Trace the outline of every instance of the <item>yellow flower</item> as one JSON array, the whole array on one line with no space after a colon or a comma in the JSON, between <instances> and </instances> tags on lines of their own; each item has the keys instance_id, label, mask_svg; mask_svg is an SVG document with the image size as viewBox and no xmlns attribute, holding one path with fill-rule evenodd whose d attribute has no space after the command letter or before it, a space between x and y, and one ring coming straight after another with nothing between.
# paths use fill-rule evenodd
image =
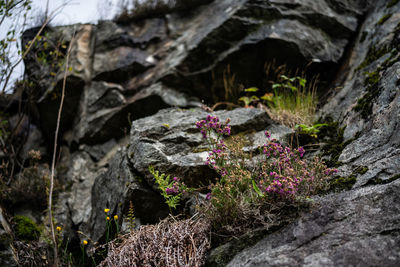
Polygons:
<instances>
[{"instance_id":1,"label":"yellow flower","mask_svg":"<svg viewBox=\"0 0 400 267\"><path fill-rule=\"evenodd\" d=\"M62 229L60 226L57 226L56 229L59 233Z\"/></svg>"},{"instance_id":2,"label":"yellow flower","mask_svg":"<svg viewBox=\"0 0 400 267\"><path fill-rule=\"evenodd\" d=\"M118 215L115 215L114 218L114 220L118 220Z\"/></svg>"},{"instance_id":3,"label":"yellow flower","mask_svg":"<svg viewBox=\"0 0 400 267\"><path fill-rule=\"evenodd\" d=\"M107 213L111 210L107 208L103 210L105 211L103 212Z\"/></svg>"},{"instance_id":4,"label":"yellow flower","mask_svg":"<svg viewBox=\"0 0 400 267\"><path fill-rule=\"evenodd\" d=\"M85 247L88 243L88 241L87 240L83 240L83 244Z\"/></svg>"},{"instance_id":5,"label":"yellow flower","mask_svg":"<svg viewBox=\"0 0 400 267\"><path fill-rule=\"evenodd\" d=\"M110 216L109 218L107 215L106 220L110 220Z\"/></svg>"}]
</instances>

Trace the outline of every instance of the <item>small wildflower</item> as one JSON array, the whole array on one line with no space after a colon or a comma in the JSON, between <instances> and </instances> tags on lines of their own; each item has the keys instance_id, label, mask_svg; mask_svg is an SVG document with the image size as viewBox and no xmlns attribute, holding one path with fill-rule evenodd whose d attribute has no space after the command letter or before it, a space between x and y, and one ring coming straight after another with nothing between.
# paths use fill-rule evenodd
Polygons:
<instances>
[{"instance_id":1,"label":"small wildflower","mask_svg":"<svg viewBox=\"0 0 400 267\"><path fill-rule=\"evenodd\" d=\"M109 221L110 219L109 215L108 217L107 215L106 220Z\"/></svg>"},{"instance_id":2,"label":"small wildflower","mask_svg":"<svg viewBox=\"0 0 400 267\"><path fill-rule=\"evenodd\" d=\"M107 208L103 210L105 211L103 212L107 213L111 210Z\"/></svg>"},{"instance_id":3,"label":"small wildflower","mask_svg":"<svg viewBox=\"0 0 400 267\"><path fill-rule=\"evenodd\" d=\"M62 229L60 226L57 226L56 229L59 233Z\"/></svg>"},{"instance_id":4,"label":"small wildflower","mask_svg":"<svg viewBox=\"0 0 400 267\"><path fill-rule=\"evenodd\" d=\"M118 215L114 215L114 220L118 220Z\"/></svg>"},{"instance_id":5,"label":"small wildflower","mask_svg":"<svg viewBox=\"0 0 400 267\"><path fill-rule=\"evenodd\" d=\"M88 242L87 240L83 240L82 244L85 246L89 243Z\"/></svg>"}]
</instances>

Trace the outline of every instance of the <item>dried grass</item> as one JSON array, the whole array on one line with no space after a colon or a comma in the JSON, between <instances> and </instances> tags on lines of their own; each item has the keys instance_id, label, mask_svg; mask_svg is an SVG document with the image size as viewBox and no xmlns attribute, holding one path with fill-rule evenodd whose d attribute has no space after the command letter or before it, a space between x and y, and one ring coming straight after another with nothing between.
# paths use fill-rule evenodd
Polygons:
<instances>
[{"instance_id":1,"label":"dried grass","mask_svg":"<svg viewBox=\"0 0 400 267\"><path fill-rule=\"evenodd\" d=\"M99 266L203 266L205 262L206 253L210 246L209 235L210 237L210 228L209 224L202 220L194 221L190 219L180 221L176 221L172 218L169 218L156 225L147 225L142 227L137 231L131 233L121 237L114 241L109 243L109 250L107 258Z\"/></svg>"}]
</instances>

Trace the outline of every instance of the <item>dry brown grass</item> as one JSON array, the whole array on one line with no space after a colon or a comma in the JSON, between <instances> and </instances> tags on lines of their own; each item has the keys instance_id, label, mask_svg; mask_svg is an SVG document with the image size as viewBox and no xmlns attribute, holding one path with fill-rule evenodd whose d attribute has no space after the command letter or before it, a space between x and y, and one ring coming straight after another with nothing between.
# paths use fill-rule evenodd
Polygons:
<instances>
[{"instance_id":1,"label":"dry brown grass","mask_svg":"<svg viewBox=\"0 0 400 267\"><path fill-rule=\"evenodd\" d=\"M147 225L142 227L137 231L131 233L121 237L109 243L109 250L107 258L99 266L197 266L203 266L205 262L206 254L210 246L209 235L210 237L210 228L209 224L202 220L194 221L191 219L176 221L172 218L169 218L156 225Z\"/></svg>"}]
</instances>

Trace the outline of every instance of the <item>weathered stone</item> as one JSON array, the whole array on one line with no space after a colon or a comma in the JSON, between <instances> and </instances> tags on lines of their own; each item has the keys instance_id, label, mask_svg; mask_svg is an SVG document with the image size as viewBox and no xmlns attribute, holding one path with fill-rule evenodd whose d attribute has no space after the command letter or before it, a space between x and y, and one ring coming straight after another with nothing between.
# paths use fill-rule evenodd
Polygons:
<instances>
[{"instance_id":1,"label":"weathered stone","mask_svg":"<svg viewBox=\"0 0 400 267\"><path fill-rule=\"evenodd\" d=\"M351 56L349 64L350 68L348 75L345 79L343 87L322 109L323 114L328 115L341 122L341 126L346 126L344 133L344 141L350 141L341 153L339 161L345 164L340 169L341 176L349 176L355 168L368 167L368 171L359 175L355 187L363 186L369 183L380 183L388 180L400 173L400 138L399 134L400 128L399 122L400 96L398 89L398 81L400 77L398 58L398 46L394 45L398 30L396 26L400 21L400 16L393 16L382 25L377 22L388 12L394 12L400 9L397 5L389 10L385 8L386 4L382 1L375 6L373 11L366 19ZM381 52L376 52L379 48Z\"/></svg>"},{"instance_id":2,"label":"weathered stone","mask_svg":"<svg viewBox=\"0 0 400 267\"><path fill-rule=\"evenodd\" d=\"M216 95L221 96L223 91L222 76L227 64L231 66L237 82L248 86L260 84L260 80L265 79L264 63L275 58L281 63L287 63L293 68L305 66L309 62L313 60L315 69L319 68L318 72L322 72L321 67L328 70L327 66L335 66L342 57L349 38L357 29L359 9L357 4L338 5L349 12L338 12L336 7L331 9L332 3L328 4L324 1L289 1L237 1L226 0L216 1L196 9L196 14L192 17L183 17L178 14L172 14L168 19L168 26L172 36L178 36L174 41L167 40L156 54L161 58L159 64L144 75L145 79L138 80L136 77L129 82L128 88L139 88L152 82L159 80L172 87L194 95L204 97L204 92L208 92L207 101L211 99L211 88L215 88Z\"/></svg>"},{"instance_id":3,"label":"weathered stone","mask_svg":"<svg viewBox=\"0 0 400 267\"><path fill-rule=\"evenodd\" d=\"M137 120L132 122L130 145L128 154L133 166L140 174L146 178L149 184L153 184L153 178L147 169L151 165L160 171L166 173L183 178L188 185L192 185L206 184L208 179L214 178L215 174L205 163L208 154L204 139L203 139L199 130L195 127L195 123L200 120L205 119L208 113L200 109L185 110L175 109L165 109L152 116ZM232 134L237 134L243 131L257 131L266 129L271 123L270 119L266 113L259 109L246 109L242 108L231 111L217 111L212 114L219 117L222 122L231 117Z\"/></svg>"},{"instance_id":4,"label":"weathered stone","mask_svg":"<svg viewBox=\"0 0 400 267\"><path fill-rule=\"evenodd\" d=\"M107 52L101 53L96 53L94 56L93 68L94 74L93 80L100 80L112 82L122 82L130 77L134 76L143 72L150 67L154 66L152 61L148 59L150 55L145 52L138 49L133 48L129 47L119 47Z\"/></svg>"},{"instance_id":5,"label":"weathered stone","mask_svg":"<svg viewBox=\"0 0 400 267\"><path fill-rule=\"evenodd\" d=\"M160 84L155 84L150 87L145 89L130 97L126 97L122 94L124 89L119 85L105 82L92 82L89 86L85 87L85 91L80 103L79 114L75 123L75 140L79 143L95 144L105 142L112 138L120 138L129 131L130 124L131 120L141 118L155 113L160 109L172 106L183 107L201 106L198 100L189 97L184 94L168 88Z\"/></svg>"},{"instance_id":6,"label":"weathered stone","mask_svg":"<svg viewBox=\"0 0 400 267\"><path fill-rule=\"evenodd\" d=\"M118 215L121 220L127 216L130 201L132 201L135 211L135 217L139 218L142 223L154 223L168 215L168 209L161 196L157 193L151 190L145 183L141 182L142 178L135 173L130 164L127 158L126 149L122 148L111 160L107 171L100 175L95 179L93 188L91 190L91 206L90 214L80 228L83 232L89 235L92 240L96 242L100 240L105 233L106 225L104 209L110 208L109 216Z\"/></svg>"},{"instance_id":7,"label":"weathered stone","mask_svg":"<svg viewBox=\"0 0 400 267\"><path fill-rule=\"evenodd\" d=\"M400 262L400 253L396 248L400 245L399 227L399 214L400 204L397 196L400 189L399 175L400 171L400 151L399 120L400 99L398 87L400 65L398 61L398 47L395 43L398 33L399 16L391 15L387 21L381 22L385 14L395 14L400 8L398 4L388 10L386 1L377 1L367 16L358 36L347 66L338 76L343 85L322 109L321 115L330 116L340 122L340 127L346 126L343 134L344 140L343 147L339 159L339 175L345 177L353 176L357 179L352 190L315 199L315 205L310 214L305 214L294 223L266 237L254 246L243 251L234 258L227 266L297 266L301 265L314 266L380 265L395 266Z\"/></svg>"},{"instance_id":8,"label":"weathered stone","mask_svg":"<svg viewBox=\"0 0 400 267\"><path fill-rule=\"evenodd\" d=\"M20 158L25 159L29 158L28 152L32 150L39 151L42 157L46 156L46 150L45 146L43 142L43 138L42 134L36 125L30 121L28 116L23 114L19 115L15 115L10 118L9 119L10 128L13 129L15 137L13 137L20 141L19 144L23 144L19 154Z\"/></svg>"},{"instance_id":9,"label":"weathered stone","mask_svg":"<svg viewBox=\"0 0 400 267\"><path fill-rule=\"evenodd\" d=\"M301 219L266 237L254 246L243 251L234 258L227 266L300 266L304 265L311 266L336 266L359 265L374 266L378 265L395 266L400 260L400 252L396 249L400 244L399 226L400 202L397 196L400 191L400 180L390 184L367 187L319 198L312 212L304 215Z\"/></svg>"}]
</instances>

